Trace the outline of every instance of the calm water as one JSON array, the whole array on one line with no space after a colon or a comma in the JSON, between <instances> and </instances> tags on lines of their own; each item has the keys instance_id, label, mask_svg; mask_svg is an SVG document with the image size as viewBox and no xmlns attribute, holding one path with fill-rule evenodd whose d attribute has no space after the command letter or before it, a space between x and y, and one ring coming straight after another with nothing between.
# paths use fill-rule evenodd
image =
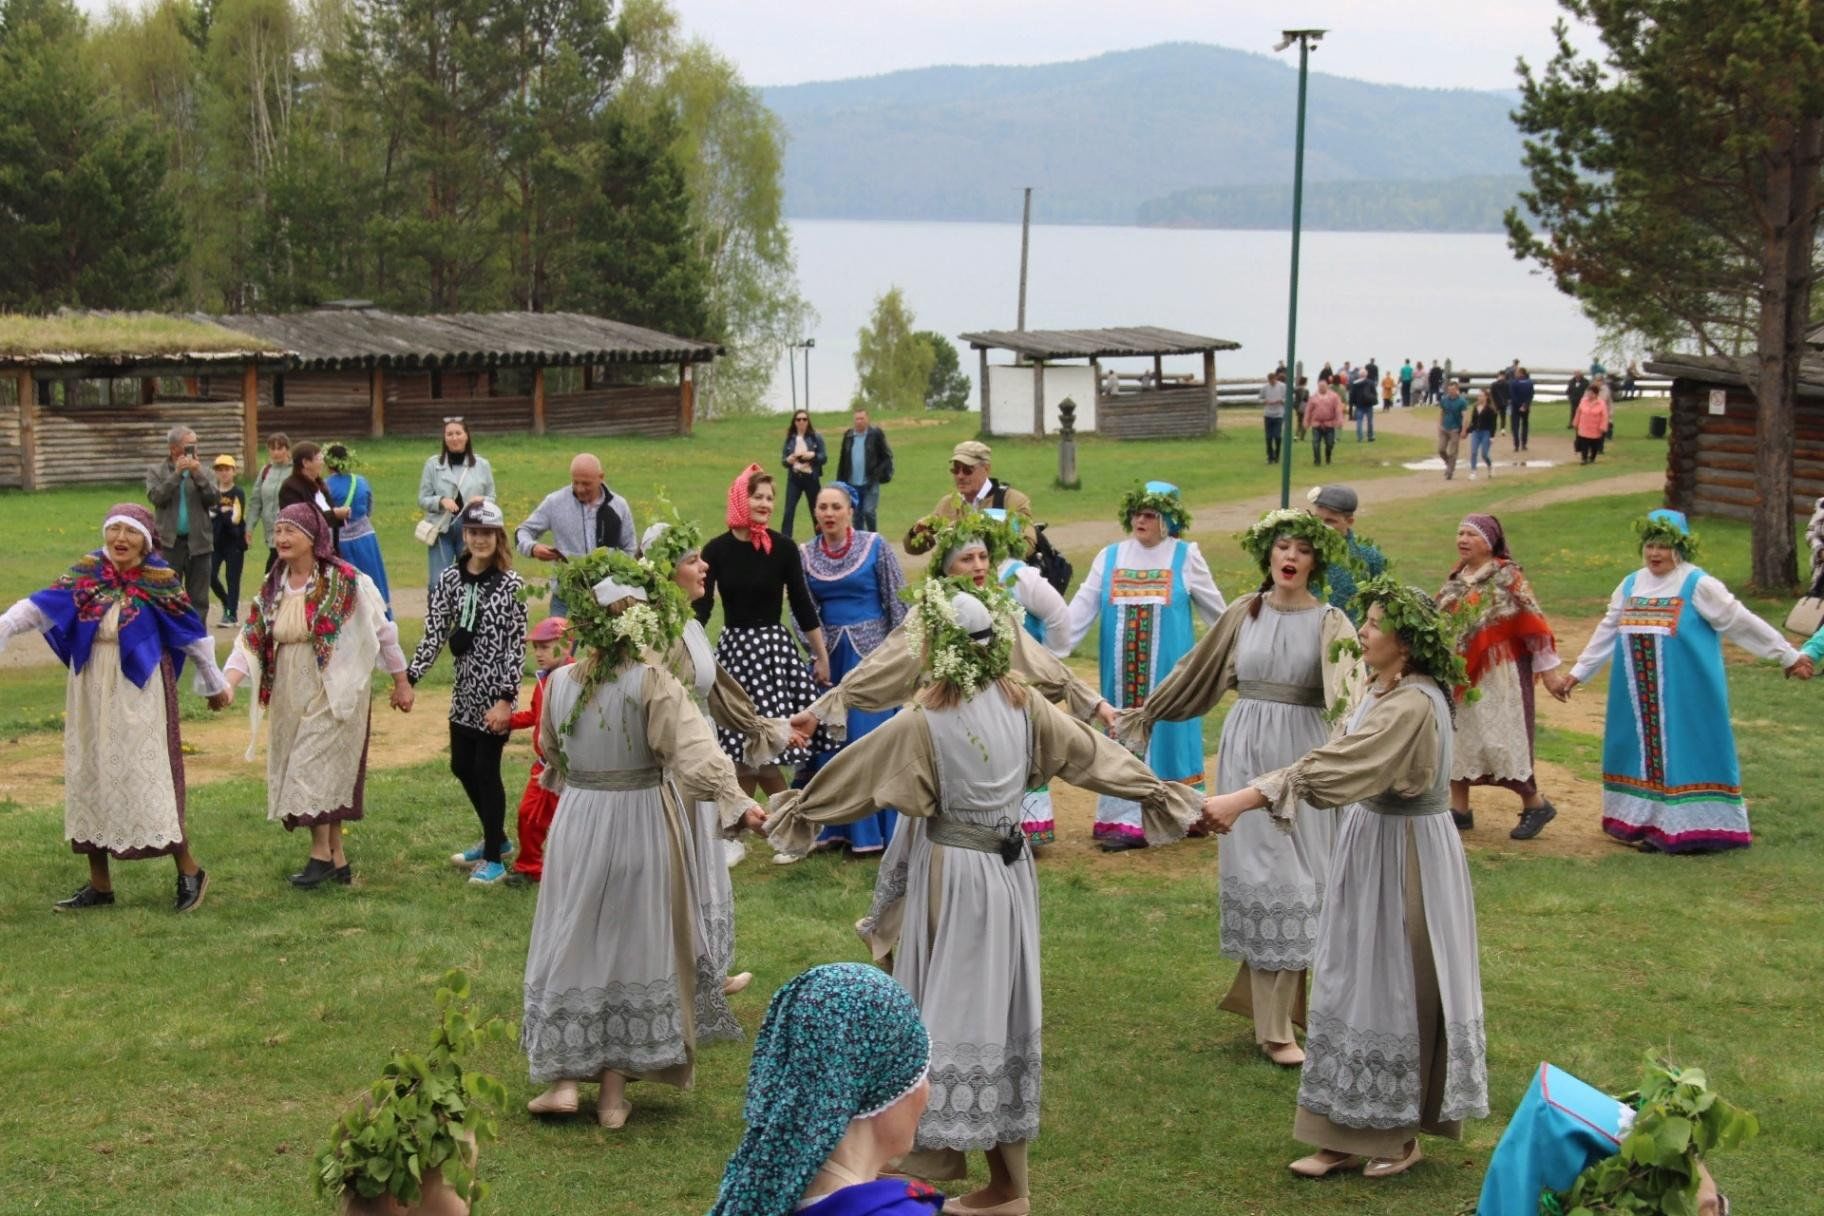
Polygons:
<instances>
[{"instance_id":1,"label":"calm water","mask_svg":"<svg viewBox=\"0 0 1824 1216\"><path fill-rule=\"evenodd\" d=\"M1455 366L1484 371L1516 357L1539 366L1564 367L1588 360L1598 336L1571 300L1511 256L1502 235L1391 234L1306 232L1301 247L1299 358L1310 368L1373 356L1397 369L1402 358L1454 360ZM1218 356L1219 377L1258 375L1284 358L1290 233L1105 227L1036 226L1032 229L1027 322L1031 328L1082 328L1151 324L1235 340L1242 349ZM820 315L811 356L812 405L821 411L845 408L853 391L856 332L865 324L877 294L901 286L921 328L954 337L964 331L1016 327L1020 227L1010 224L794 220L801 290ZM777 409L789 408L793 388L782 360L771 393ZM961 345L963 369L975 379L975 354ZM1179 370L1197 371L1195 358L1178 361Z\"/></svg>"}]
</instances>

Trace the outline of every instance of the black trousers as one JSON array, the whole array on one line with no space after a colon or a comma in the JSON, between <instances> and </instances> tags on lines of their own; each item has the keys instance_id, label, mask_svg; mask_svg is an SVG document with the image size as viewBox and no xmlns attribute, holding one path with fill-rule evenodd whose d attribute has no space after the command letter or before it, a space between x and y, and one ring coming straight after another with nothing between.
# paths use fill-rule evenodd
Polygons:
<instances>
[{"instance_id":1,"label":"black trousers","mask_svg":"<svg viewBox=\"0 0 1824 1216\"><path fill-rule=\"evenodd\" d=\"M807 501L807 512L814 508L816 497L821 487L819 478L813 474L795 472L788 475L783 534L789 538L794 534L795 514L800 497Z\"/></svg>"},{"instance_id":2,"label":"black trousers","mask_svg":"<svg viewBox=\"0 0 1824 1216\"><path fill-rule=\"evenodd\" d=\"M1332 458L1336 433L1336 427L1317 426L1312 428L1310 432L1313 449L1313 464L1330 463Z\"/></svg>"},{"instance_id":3,"label":"black trousers","mask_svg":"<svg viewBox=\"0 0 1824 1216\"><path fill-rule=\"evenodd\" d=\"M238 620L238 608L245 550L238 547L215 549L211 556L211 590L221 602L226 619ZM225 569L226 581L222 576Z\"/></svg>"},{"instance_id":4,"label":"black trousers","mask_svg":"<svg viewBox=\"0 0 1824 1216\"><path fill-rule=\"evenodd\" d=\"M1514 450L1518 451L1527 446L1530 430L1530 406L1528 407L1510 407L1509 428Z\"/></svg>"},{"instance_id":5,"label":"black trousers","mask_svg":"<svg viewBox=\"0 0 1824 1216\"><path fill-rule=\"evenodd\" d=\"M499 862L505 839L504 827L506 800L501 774L502 754L509 737L450 722L451 770L461 784L475 811L482 829L485 860Z\"/></svg>"},{"instance_id":6,"label":"black trousers","mask_svg":"<svg viewBox=\"0 0 1824 1216\"><path fill-rule=\"evenodd\" d=\"M1266 454L1269 463L1276 463L1280 456L1284 418L1264 418L1265 432Z\"/></svg>"}]
</instances>

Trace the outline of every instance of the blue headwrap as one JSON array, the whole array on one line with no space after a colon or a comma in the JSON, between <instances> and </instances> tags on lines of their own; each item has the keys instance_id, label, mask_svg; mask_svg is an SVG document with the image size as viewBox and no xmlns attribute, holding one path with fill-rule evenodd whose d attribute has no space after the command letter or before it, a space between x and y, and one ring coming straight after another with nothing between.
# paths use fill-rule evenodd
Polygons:
<instances>
[{"instance_id":1,"label":"blue headwrap","mask_svg":"<svg viewBox=\"0 0 1824 1216\"><path fill-rule=\"evenodd\" d=\"M1684 561L1695 561L1698 550L1698 538L1691 531L1688 520L1682 512L1661 508L1649 512L1645 519L1636 522L1636 532L1641 544L1657 544L1673 548Z\"/></svg>"},{"instance_id":2,"label":"blue headwrap","mask_svg":"<svg viewBox=\"0 0 1824 1216\"><path fill-rule=\"evenodd\" d=\"M837 480L825 484L824 488L834 488L843 492L848 498L852 508L857 509L861 506L861 494L858 488L844 481Z\"/></svg>"},{"instance_id":3,"label":"blue headwrap","mask_svg":"<svg viewBox=\"0 0 1824 1216\"><path fill-rule=\"evenodd\" d=\"M844 1135L851 1120L879 1114L912 1092L928 1072L930 1043L915 1003L903 988L876 967L841 962L815 967L792 980L775 994L756 1038L744 1109L747 1131L727 1166L711 1216L787 1216Z\"/></svg>"}]
</instances>

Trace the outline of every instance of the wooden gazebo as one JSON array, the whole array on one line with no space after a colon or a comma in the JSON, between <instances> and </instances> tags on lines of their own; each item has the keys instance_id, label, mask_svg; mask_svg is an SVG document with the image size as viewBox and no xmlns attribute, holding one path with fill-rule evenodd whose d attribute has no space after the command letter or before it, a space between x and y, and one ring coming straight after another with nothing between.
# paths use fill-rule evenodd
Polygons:
<instances>
[{"instance_id":1,"label":"wooden gazebo","mask_svg":"<svg viewBox=\"0 0 1824 1216\"><path fill-rule=\"evenodd\" d=\"M1157 438L1207 434L1217 424L1216 352L1240 349L1235 341L1151 326L1077 330L978 331L959 335L978 352L982 429L985 433L1042 435L1058 430L1057 407L1067 396L1077 405L1075 429L1121 438ZM1165 373L1166 357L1201 356L1201 376ZM1103 359L1145 359L1151 365L1135 375L1104 370ZM990 350L1009 350L1016 358L1013 364L990 364Z\"/></svg>"},{"instance_id":2,"label":"wooden gazebo","mask_svg":"<svg viewBox=\"0 0 1824 1216\"><path fill-rule=\"evenodd\" d=\"M1735 359L1693 354L1667 354L1646 363L1644 371L1671 379L1671 410L1666 497L1668 505L1691 514L1749 519L1758 496L1755 435L1758 405ZM1791 509L1795 517L1807 518L1824 492L1824 358L1824 354L1804 358L1793 411L1794 481Z\"/></svg>"},{"instance_id":3,"label":"wooden gazebo","mask_svg":"<svg viewBox=\"0 0 1824 1216\"><path fill-rule=\"evenodd\" d=\"M50 318L0 317L0 485L28 488L135 476L170 426L180 421L196 430L202 447L257 461L262 424L301 436L434 435L453 414L485 433L688 434L694 423L694 367L724 353L720 346L587 315L571 313L499 313L405 316L354 303L295 314L169 317L140 314L63 314Z\"/></svg>"}]
</instances>

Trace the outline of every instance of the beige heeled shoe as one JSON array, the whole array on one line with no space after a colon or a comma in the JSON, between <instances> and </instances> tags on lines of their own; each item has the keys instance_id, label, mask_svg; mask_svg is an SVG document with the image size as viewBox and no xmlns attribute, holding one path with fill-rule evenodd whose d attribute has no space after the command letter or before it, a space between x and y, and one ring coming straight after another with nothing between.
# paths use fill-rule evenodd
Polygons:
<instances>
[{"instance_id":1,"label":"beige heeled shoe","mask_svg":"<svg viewBox=\"0 0 1824 1216\"><path fill-rule=\"evenodd\" d=\"M1282 1067L1301 1067L1306 1059L1306 1055L1296 1042L1289 1043L1266 1043L1261 1045L1262 1052L1271 1062Z\"/></svg>"},{"instance_id":2,"label":"beige heeled shoe","mask_svg":"<svg viewBox=\"0 0 1824 1216\"><path fill-rule=\"evenodd\" d=\"M526 1104L530 1114L541 1116L568 1115L578 1111L578 1091L576 1081L558 1081Z\"/></svg>"},{"instance_id":3,"label":"beige heeled shoe","mask_svg":"<svg viewBox=\"0 0 1824 1216\"><path fill-rule=\"evenodd\" d=\"M1346 1155L1334 1158L1327 1158L1321 1151L1289 1163L1288 1168L1295 1175L1306 1178L1321 1178L1336 1172L1353 1170L1363 1165L1364 1159L1356 1155Z\"/></svg>"},{"instance_id":4,"label":"beige heeled shoe","mask_svg":"<svg viewBox=\"0 0 1824 1216\"><path fill-rule=\"evenodd\" d=\"M745 971L735 975L729 976L724 979L722 991L725 996L733 995L742 991L752 982L753 974Z\"/></svg>"},{"instance_id":5,"label":"beige heeled shoe","mask_svg":"<svg viewBox=\"0 0 1824 1216\"><path fill-rule=\"evenodd\" d=\"M1423 1159L1417 1139L1410 1143L1407 1153L1398 1158L1373 1158L1363 1169L1364 1177L1376 1179L1390 1177L1404 1172Z\"/></svg>"}]
</instances>

